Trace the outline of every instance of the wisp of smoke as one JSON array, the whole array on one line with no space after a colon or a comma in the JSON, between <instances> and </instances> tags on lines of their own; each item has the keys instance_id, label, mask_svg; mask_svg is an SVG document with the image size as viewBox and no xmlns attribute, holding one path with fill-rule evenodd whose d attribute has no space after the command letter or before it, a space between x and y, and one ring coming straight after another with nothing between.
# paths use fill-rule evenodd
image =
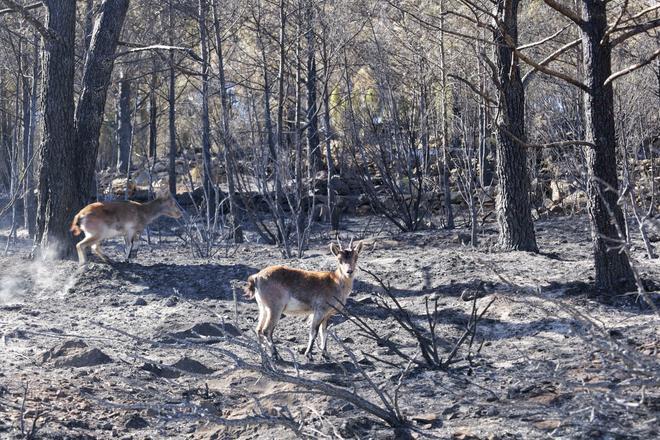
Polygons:
<instances>
[{"instance_id":1,"label":"wisp of smoke","mask_svg":"<svg viewBox=\"0 0 660 440\"><path fill-rule=\"evenodd\" d=\"M0 305L15 303L20 303L27 294L35 295L64 294L75 284L77 277L75 272L71 273L55 264L57 252L57 246L52 245L47 249L43 250L38 257L31 261L23 261L7 269L4 274L0 276Z\"/></svg>"}]
</instances>

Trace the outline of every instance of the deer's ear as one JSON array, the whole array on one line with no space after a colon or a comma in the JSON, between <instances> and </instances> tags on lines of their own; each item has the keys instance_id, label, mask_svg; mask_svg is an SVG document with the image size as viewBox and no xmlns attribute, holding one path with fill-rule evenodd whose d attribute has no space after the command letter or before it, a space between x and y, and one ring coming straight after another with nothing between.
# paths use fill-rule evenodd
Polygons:
<instances>
[{"instance_id":1,"label":"deer's ear","mask_svg":"<svg viewBox=\"0 0 660 440\"><path fill-rule=\"evenodd\" d=\"M361 240L354 249L354 253L355 252L359 255L363 247L363 243Z\"/></svg>"},{"instance_id":2,"label":"deer's ear","mask_svg":"<svg viewBox=\"0 0 660 440\"><path fill-rule=\"evenodd\" d=\"M337 244L333 243L330 246L331 253L336 256L338 256L341 250L339 246Z\"/></svg>"}]
</instances>

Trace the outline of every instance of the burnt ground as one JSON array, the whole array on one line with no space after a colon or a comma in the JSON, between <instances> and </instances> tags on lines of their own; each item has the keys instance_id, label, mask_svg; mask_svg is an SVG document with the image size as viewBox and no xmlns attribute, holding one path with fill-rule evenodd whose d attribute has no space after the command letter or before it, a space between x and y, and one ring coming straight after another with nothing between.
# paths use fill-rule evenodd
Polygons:
<instances>
[{"instance_id":1,"label":"burnt ground","mask_svg":"<svg viewBox=\"0 0 660 440\"><path fill-rule=\"evenodd\" d=\"M270 378L254 369L238 366L231 356L257 367L261 365L252 330L257 317L256 304L241 298L240 283L265 265L281 263L308 269L332 269L327 238L317 234L304 258L285 261L276 248L252 243L226 249L209 259L195 258L173 235L142 244L135 263L93 264L81 272L74 261L30 261L25 240L0 260L0 438L23 438L30 434L45 439L121 438L128 439L292 438L293 431L284 425L263 423L291 416L305 435L317 438L403 438L406 431L395 431L374 416L339 398ZM653 438L659 434L660 388L658 384L659 318L634 294L606 303L589 295L592 268L589 230L583 217L543 219L536 224L541 254L491 251L497 231L487 228L477 250L460 244L454 231L433 230L405 234L393 232L376 221L351 220L349 234L364 235L367 245L359 264L391 284L392 292L418 326L427 326L425 300L438 298L437 332L440 357L445 357L464 332L474 304L460 299L462 292L480 291L477 309L496 299L479 323L471 349L463 344L449 369L409 368L397 388L405 361L360 333L350 318L335 316L332 327L339 341L329 340L330 359L305 362L299 352L306 342L307 328L303 318L282 318L274 336L286 361L275 366L277 372L345 387L383 407L369 381L393 396L398 387L398 404L411 429L406 430L414 438ZM417 351L416 343L377 302L381 286L364 271L360 273L347 308L410 355ZM660 280L660 263L646 260L638 246L636 266L648 280ZM106 247L111 255L120 256L119 241ZM258 424L238 421L256 415Z\"/></svg>"}]
</instances>

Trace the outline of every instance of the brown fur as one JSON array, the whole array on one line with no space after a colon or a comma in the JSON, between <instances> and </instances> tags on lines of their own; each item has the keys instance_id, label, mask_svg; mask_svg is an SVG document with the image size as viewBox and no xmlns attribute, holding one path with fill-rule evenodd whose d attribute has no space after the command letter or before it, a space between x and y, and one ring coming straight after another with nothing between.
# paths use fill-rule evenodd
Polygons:
<instances>
[{"instance_id":1,"label":"brown fur","mask_svg":"<svg viewBox=\"0 0 660 440\"><path fill-rule=\"evenodd\" d=\"M73 235L79 235L81 231L85 232L85 238L77 244L79 263L83 265L86 261L85 253L86 247L91 247L94 252L105 261L110 261L101 250L100 244L105 239L120 235L124 237L127 249L126 258L128 260L133 249L134 241L148 224L162 215L177 218L181 217L181 212L172 197L168 195L145 203L130 201L97 202L88 205L78 212L74 218L70 229Z\"/></svg>"},{"instance_id":2,"label":"brown fur","mask_svg":"<svg viewBox=\"0 0 660 440\"><path fill-rule=\"evenodd\" d=\"M261 340L266 339L270 342L273 355L277 353L272 341L272 334L282 314L309 315L311 324L309 340L305 354L310 358L314 340L320 331L322 351L325 355L327 336L326 330L329 318L342 309L351 291L359 253L362 247L361 243L354 249L343 250L335 244L331 246L332 253L337 257L338 266L336 270L329 272L309 271L279 266L270 266L249 277L245 293L248 298L255 298L259 308L259 320L255 331Z\"/></svg>"}]
</instances>

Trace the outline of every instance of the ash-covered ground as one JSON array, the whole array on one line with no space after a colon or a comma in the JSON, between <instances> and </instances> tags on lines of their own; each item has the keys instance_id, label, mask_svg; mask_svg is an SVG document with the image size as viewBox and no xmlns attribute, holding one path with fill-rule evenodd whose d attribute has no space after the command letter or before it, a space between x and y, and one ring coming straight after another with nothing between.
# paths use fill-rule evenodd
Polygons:
<instances>
[{"instance_id":1,"label":"ash-covered ground","mask_svg":"<svg viewBox=\"0 0 660 440\"><path fill-rule=\"evenodd\" d=\"M285 317L274 334L284 360L271 370L291 377L319 381L348 390L381 408L386 407L375 388L397 404L409 427L397 430L345 399L295 383L279 381L257 370L263 364L254 337L257 305L242 298L242 284L247 276L272 263L317 270L333 270L328 238L317 234L303 259L284 260L276 247L250 243L222 250L211 259L194 258L181 240L171 235L152 235L152 244L142 242L135 262L109 265L94 261L83 271L72 261L28 260L29 243L21 241L0 259L0 438L89 439L93 438L150 439L294 438L294 427L302 435L317 438L454 438L458 439L537 438L651 438L659 436L659 317L634 293L608 303L588 296L593 269L589 228L583 217L545 219L536 223L541 254L493 251L497 231L485 229L478 250L461 244L456 231L432 230L403 234L381 227L379 220L350 220L347 236L363 237L366 244L358 263L391 285L391 290L416 327L428 329L426 302L438 300L436 335L440 358L446 358L466 330L474 303L460 299L462 294L478 294L477 312L496 299L478 323L476 335L461 345L449 367L433 369L410 365L387 346L380 346L361 332L354 321L360 319L411 357L418 351L417 343L380 304L381 285L363 270L359 273L347 308L354 317L334 316L329 344L330 358L306 362L300 352L307 340L307 324L303 318ZM634 250L637 268L645 279L660 281L660 263L646 260L641 246ZM124 249L118 241L105 246L118 259Z\"/></svg>"}]
</instances>

